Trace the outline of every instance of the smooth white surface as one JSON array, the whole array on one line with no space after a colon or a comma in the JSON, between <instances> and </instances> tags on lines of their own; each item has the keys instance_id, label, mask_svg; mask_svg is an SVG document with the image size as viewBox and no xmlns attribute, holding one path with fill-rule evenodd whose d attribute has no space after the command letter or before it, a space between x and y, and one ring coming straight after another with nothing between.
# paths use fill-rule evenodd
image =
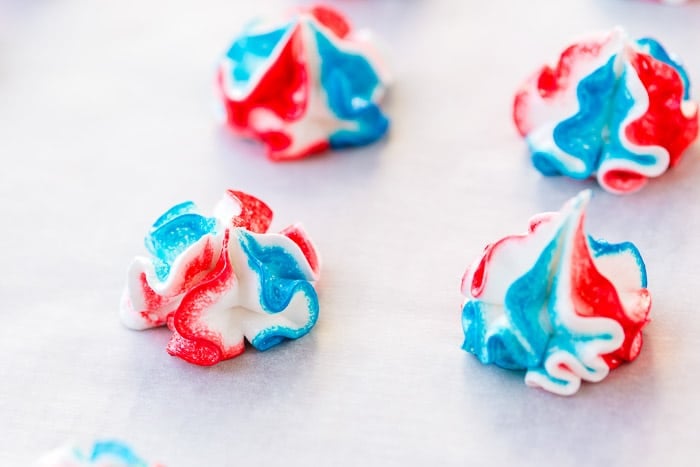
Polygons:
<instances>
[{"instance_id":1,"label":"smooth white surface","mask_svg":"<svg viewBox=\"0 0 700 467\"><path fill-rule=\"evenodd\" d=\"M359 26L368 26L385 40L396 79L387 105L394 122L388 139L376 145L292 163L269 163L260 146L238 140L215 123L213 79L219 54L249 17L289 6L286 1L50 1L0 0L0 220L0 359L0 466L22 466L66 441L113 437L128 441L144 456L172 467L251 465L534 465L677 466L698 464L700 341L700 147L696 144L677 168L628 198L606 194L593 182L542 178L532 167L510 118L512 94L521 81L580 33L622 24L632 36L653 35L685 59L691 78L700 83L700 5L669 7L627 0L429 1L350 0L334 2ZM640 359L613 372L602 384L585 384L574 398L563 398L525 387L521 374L484 366L462 350L459 282L464 269L489 241L526 229L531 214L557 208L585 186L595 189L589 212L589 232L612 241L633 240L646 258L654 304ZM268 202L276 212L275 229L300 219L323 255L320 320L309 336L262 353L250 350L240 357L208 369L193 366L165 354L168 330L132 332L118 322L119 301L131 257L145 252L141 240L151 222L169 206L189 198L209 209L229 186L249 192Z\"/></svg>"}]
</instances>

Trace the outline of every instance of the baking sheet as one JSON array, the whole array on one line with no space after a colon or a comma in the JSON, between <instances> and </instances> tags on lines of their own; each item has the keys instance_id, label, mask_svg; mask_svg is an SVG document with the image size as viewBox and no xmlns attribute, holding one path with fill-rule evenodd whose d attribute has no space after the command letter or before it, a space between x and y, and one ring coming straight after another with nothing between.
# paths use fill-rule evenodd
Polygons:
<instances>
[{"instance_id":1,"label":"baking sheet","mask_svg":"<svg viewBox=\"0 0 700 467\"><path fill-rule=\"evenodd\" d=\"M700 147L695 143L679 166L638 193L624 198L605 193L592 182L542 178L533 168L510 120L512 93L519 83L544 61L553 60L573 36L622 24L634 36L653 35L685 59L691 79L700 80L700 4L676 8L628 0L557 1L355 0L329 2L347 13L355 26L368 27L382 38L396 79L386 107L393 120L389 138L379 144L281 165L265 160L261 146L237 139L217 123L213 76L217 60L237 31L253 16L280 11L296 3L283 1L0 1L0 219L0 289L1 305L0 466L27 465L43 452L72 440L115 437L131 443L143 456L171 467L250 465L638 465L697 465L700 408L697 391L700 366L699 253ZM461 349L459 280L463 271L486 243L524 229L531 214L555 209L584 187L594 189L587 227L593 235L613 241L633 240L646 258L654 304L642 354L636 362L616 370L602 384L584 384L577 396L565 399L525 387L522 374L484 366ZM277 212L273 228L301 220L323 255L319 324L307 337L261 353L254 350L211 368L198 368L165 354L168 330L133 332L120 325L117 312L127 266L134 255L144 253L142 238L149 224L168 206L191 198L206 210L231 186L263 198Z\"/></svg>"}]
</instances>

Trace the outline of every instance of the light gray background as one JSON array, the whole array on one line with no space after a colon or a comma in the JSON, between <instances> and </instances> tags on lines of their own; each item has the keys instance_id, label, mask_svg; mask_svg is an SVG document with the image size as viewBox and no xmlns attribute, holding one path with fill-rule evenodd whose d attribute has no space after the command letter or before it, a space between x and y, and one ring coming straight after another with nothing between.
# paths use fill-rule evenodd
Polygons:
<instances>
[{"instance_id":1,"label":"light gray background","mask_svg":"<svg viewBox=\"0 0 700 467\"><path fill-rule=\"evenodd\" d=\"M542 178L532 167L510 120L512 94L519 82L581 32L623 24L633 36L654 35L685 59L691 77L700 80L700 4L678 8L621 0L404 1L352 0L334 2L356 25L369 27L383 38L397 79L386 107L394 122L388 139L373 146L281 165L267 161L259 145L240 141L216 123L212 82L217 59L239 28L253 15L277 12L294 1L190 1L0 0L0 332L0 466L25 466L45 451L73 440L113 437L131 442L143 456L176 467L259 465L696 465L700 449L698 389L700 318L699 228L700 146L694 145L678 167L637 194L621 198L602 192L594 183ZM611 241L634 240L646 258L654 304L641 357L598 384L585 384L575 397L563 398L525 387L522 374L484 366L461 349L459 280L464 269L486 243L524 229L531 213L557 209L568 198L587 186L594 189L588 231ZM208 210L228 187L245 190L268 202L276 212L276 229L300 219L322 252L321 318L309 336L262 353L253 350L212 368L199 368L165 354L169 331L134 332L121 327L116 310L131 257L144 253L142 238L151 221L171 205L190 198Z\"/></svg>"}]
</instances>

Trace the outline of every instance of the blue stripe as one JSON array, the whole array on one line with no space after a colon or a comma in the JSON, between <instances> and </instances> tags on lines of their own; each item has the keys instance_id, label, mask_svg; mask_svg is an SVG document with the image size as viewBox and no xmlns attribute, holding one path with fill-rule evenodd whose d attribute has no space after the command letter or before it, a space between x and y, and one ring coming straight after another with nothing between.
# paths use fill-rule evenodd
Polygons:
<instances>
[{"instance_id":1,"label":"blue stripe","mask_svg":"<svg viewBox=\"0 0 700 467\"><path fill-rule=\"evenodd\" d=\"M594 258L610 255L627 254L631 255L634 259L640 272L640 287L645 288L647 287L647 273L644 261L637 247L632 242L623 242L615 244L606 242L606 241L588 236L588 243L591 249L592 254Z\"/></svg>"},{"instance_id":2,"label":"blue stripe","mask_svg":"<svg viewBox=\"0 0 700 467\"><path fill-rule=\"evenodd\" d=\"M147 463L136 455L129 447L122 443L115 441L97 441L94 445L89 461L93 463L105 459L116 459L122 462L129 467L147 467Z\"/></svg>"},{"instance_id":3,"label":"blue stripe","mask_svg":"<svg viewBox=\"0 0 700 467\"><path fill-rule=\"evenodd\" d=\"M318 319L319 305L316 292L295 258L281 246L262 246L250 232L239 230L238 236L241 247L248 259L248 265L257 276L259 285L259 301L264 311L271 314L279 313L286 309L293 298L300 293L308 302L308 319L304 325L297 329L278 325L272 326L261 331L251 340L251 344L259 350L266 350L286 339L296 339L308 333Z\"/></svg>"},{"instance_id":4,"label":"blue stripe","mask_svg":"<svg viewBox=\"0 0 700 467\"><path fill-rule=\"evenodd\" d=\"M193 213L197 212L197 208L195 204L191 201L187 201L174 206L167 211L163 214L152 224L151 232L162 226L168 222L179 216L189 213Z\"/></svg>"},{"instance_id":5,"label":"blue stripe","mask_svg":"<svg viewBox=\"0 0 700 467\"><path fill-rule=\"evenodd\" d=\"M617 81L614 68L615 57L612 57L606 64L581 80L577 87L577 97L579 109L575 115L561 122L554 128L552 137L556 146L564 152L582 161L585 167L583 171L577 172L570 171L558 158L555 154L547 152L547 148L539 148L536 141L528 140L532 153L532 161L535 166L542 174L547 176L563 174L578 179L584 179L590 177L596 170L604 143L603 136L603 130L610 115L610 102L615 91Z\"/></svg>"},{"instance_id":6,"label":"blue stripe","mask_svg":"<svg viewBox=\"0 0 700 467\"><path fill-rule=\"evenodd\" d=\"M196 206L189 201L175 206L162 215L155 223L145 239L145 246L151 254L157 278L161 281L165 281L169 275L172 265L178 256L202 237L213 232L217 229L218 221L214 218L208 218L196 213Z\"/></svg>"},{"instance_id":7,"label":"blue stripe","mask_svg":"<svg viewBox=\"0 0 700 467\"><path fill-rule=\"evenodd\" d=\"M258 23L253 23L248 27L244 33L235 40L225 55L232 63L232 72L231 77L235 85L241 88L245 88L253 77L257 76L267 63L282 40L289 32L294 25L293 23L289 23L279 28L263 33L257 33L252 32Z\"/></svg>"},{"instance_id":8,"label":"blue stripe","mask_svg":"<svg viewBox=\"0 0 700 467\"><path fill-rule=\"evenodd\" d=\"M334 149L368 144L381 138L388 129L390 123L377 104L373 102L374 95L381 84L379 77L369 61L360 55L346 52L339 49L314 25L309 24L313 31L321 61L321 82L326 94L329 108L338 119L355 122L357 129L345 129L337 131L329 137L329 143Z\"/></svg>"}]
</instances>

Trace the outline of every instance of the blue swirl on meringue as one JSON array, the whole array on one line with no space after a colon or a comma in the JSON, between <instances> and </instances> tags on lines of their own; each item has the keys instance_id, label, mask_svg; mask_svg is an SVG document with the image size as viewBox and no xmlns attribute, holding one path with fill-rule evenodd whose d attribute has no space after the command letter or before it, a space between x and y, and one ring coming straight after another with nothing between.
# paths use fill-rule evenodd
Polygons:
<instances>
[{"instance_id":1,"label":"blue swirl on meringue","mask_svg":"<svg viewBox=\"0 0 700 467\"><path fill-rule=\"evenodd\" d=\"M145 238L145 246L151 255L156 275L161 282L167 279L174 261L181 254L205 235L216 233L218 226L217 219L202 216L193 202L188 201L172 207L156 220Z\"/></svg>"},{"instance_id":2,"label":"blue swirl on meringue","mask_svg":"<svg viewBox=\"0 0 700 467\"><path fill-rule=\"evenodd\" d=\"M296 339L305 335L312 329L318 319L319 305L317 294L311 282L313 278L307 273L303 271L298 260L284 248L278 245L263 245L256 239L258 235L245 231L238 231L238 238L242 249L248 259L248 264L251 270L257 277L259 288L259 302L262 308L266 313L275 314L285 311L295 297L301 296L306 303L307 317L304 321L293 327L276 324L261 329L250 341L257 350L266 350L276 345L286 339Z\"/></svg>"}]
</instances>

